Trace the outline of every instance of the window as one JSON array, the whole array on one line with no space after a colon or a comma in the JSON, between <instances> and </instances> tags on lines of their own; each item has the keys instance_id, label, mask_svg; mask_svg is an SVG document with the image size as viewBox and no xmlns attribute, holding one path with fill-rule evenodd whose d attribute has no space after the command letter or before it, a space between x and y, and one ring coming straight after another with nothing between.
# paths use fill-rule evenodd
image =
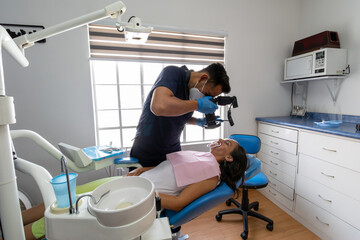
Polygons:
<instances>
[{"instance_id":1,"label":"window","mask_svg":"<svg viewBox=\"0 0 360 240\"><path fill-rule=\"evenodd\" d=\"M185 63L188 68L196 71L204 68L210 63L208 58L202 61L195 57L196 61L192 60L195 54L185 54L182 49L182 57L176 56L175 51L171 54L161 55L152 53L150 56L146 50L146 62L142 53L144 46L140 46L140 50L134 50L135 46L129 46L118 40L120 39L117 32L110 34L117 34L117 42L113 43L115 48L110 49L108 45L110 40L104 41L104 34L99 34L93 33L90 25L90 41L91 57L90 61L92 73L94 96L94 105L97 141L97 145L108 145L111 141L114 147L132 147L132 140L135 136L137 125L142 111L142 107L147 96L162 69L169 65L183 66ZM214 140L223 135L223 127L206 130L197 126L187 125L185 128L181 137L181 142L186 143ZM205 117L201 113L195 111L193 117ZM219 108L215 114L223 117L222 108ZM148 42L146 45L152 45L150 36ZM169 58L176 58L176 61L169 61ZM154 52L164 52L158 49ZM119 47L123 53L119 54ZM188 58L184 55L193 56ZM132 48L126 50L121 48ZM159 41L158 38L152 41ZM151 49L156 48L153 45ZM212 62L219 60L210 60Z\"/></svg>"}]
</instances>

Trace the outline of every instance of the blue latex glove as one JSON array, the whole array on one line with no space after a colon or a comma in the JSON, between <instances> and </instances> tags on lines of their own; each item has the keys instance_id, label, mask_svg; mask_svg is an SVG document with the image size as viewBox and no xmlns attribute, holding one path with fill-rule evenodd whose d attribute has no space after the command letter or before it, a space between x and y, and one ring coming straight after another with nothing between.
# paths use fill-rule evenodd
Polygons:
<instances>
[{"instance_id":1,"label":"blue latex glove","mask_svg":"<svg viewBox=\"0 0 360 240\"><path fill-rule=\"evenodd\" d=\"M210 114L215 112L218 107L216 104L209 100L213 98L210 96L206 96L197 100L198 102L198 111L205 114Z\"/></svg>"},{"instance_id":2,"label":"blue latex glove","mask_svg":"<svg viewBox=\"0 0 360 240\"><path fill-rule=\"evenodd\" d=\"M196 125L201 126L199 127L203 127L205 126L207 122L206 123L206 118L197 118L196 121ZM216 116L216 121L219 122L223 122L225 121L221 119L220 116Z\"/></svg>"},{"instance_id":3,"label":"blue latex glove","mask_svg":"<svg viewBox=\"0 0 360 240\"><path fill-rule=\"evenodd\" d=\"M219 117L221 116L216 116L216 121L219 122L224 122L224 120Z\"/></svg>"},{"instance_id":4,"label":"blue latex glove","mask_svg":"<svg viewBox=\"0 0 360 240\"><path fill-rule=\"evenodd\" d=\"M201 127L205 127L204 126L206 123L206 118L197 118L196 121L196 125L197 125Z\"/></svg>"}]
</instances>

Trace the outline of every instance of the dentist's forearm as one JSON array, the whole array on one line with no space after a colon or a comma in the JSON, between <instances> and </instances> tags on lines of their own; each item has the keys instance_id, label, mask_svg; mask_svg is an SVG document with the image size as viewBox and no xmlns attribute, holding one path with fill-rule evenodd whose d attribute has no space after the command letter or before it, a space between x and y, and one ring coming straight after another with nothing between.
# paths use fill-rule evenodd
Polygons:
<instances>
[{"instance_id":1,"label":"dentist's forearm","mask_svg":"<svg viewBox=\"0 0 360 240\"><path fill-rule=\"evenodd\" d=\"M151 111L157 116L168 116L166 117L178 116L194 111L198 109L198 102L195 100L182 100L174 96L172 92L168 88L164 87L159 87L155 89L150 107Z\"/></svg>"}]
</instances>

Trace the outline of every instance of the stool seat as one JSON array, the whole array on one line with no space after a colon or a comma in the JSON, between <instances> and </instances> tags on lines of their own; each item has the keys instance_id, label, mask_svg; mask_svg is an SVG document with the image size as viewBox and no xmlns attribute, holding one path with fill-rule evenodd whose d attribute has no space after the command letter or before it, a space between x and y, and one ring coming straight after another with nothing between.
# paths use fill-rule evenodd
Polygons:
<instances>
[{"instance_id":1,"label":"stool seat","mask_svg":"<svg viewBox=\"0 0 360 240\"><path fill-rule=\"evenodd\" d=\"M268 183L268 179L266 175L262 172L259 173L250 179L246 181L243 183L244 187L248 188L249 189L254 189L266 187Z\"/></svg>"}]
</instances>

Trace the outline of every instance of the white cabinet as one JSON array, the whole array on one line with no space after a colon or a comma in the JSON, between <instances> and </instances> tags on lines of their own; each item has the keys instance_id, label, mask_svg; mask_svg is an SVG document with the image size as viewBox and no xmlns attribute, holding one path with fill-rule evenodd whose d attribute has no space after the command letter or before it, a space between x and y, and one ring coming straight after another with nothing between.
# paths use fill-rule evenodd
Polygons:
<instances>
[{"instance_id":1,"label":"white cabinet","mask_svg":"<svg viewBox=\"0 0 360 240\"><path fill-rule=\"evenodd\" d=\"M356 240L360 239L360 231L326 211L309 201L297 195L295 212L296 211L297 215L304 219L311 228L312 231L315 228L322 233L327 235L321 235L321 239L331 239L338 240L342 239L351 240Z\"/></svg>"},{"instance_id":2,"label":"white cabinet","mask_svg":"<svg viewBox=\"0 0 360 240\"><path fill-rule=\"evenodd\" d=\"M294 193L296 172L297 160L297 151L298 131L296 130L286 128L264 123L259 123L258 135L262 143L260 151L257 156L262 162L262 169L269 179L269 183L267 187L260 190L264 195L281 203L282 205L292 211L294 207Z\"/></svg>"},{"instance_id":3,"label":"white cabinet","mask_svg":"<svg viewBox=\"0 0 360 240\"><path fill-rule=\"evenodd\" d=\"M333 135L304 131L300 131L299 138L299 163L298 172L296 180L296 191L297 197L296 201L295 213L314 224L312 225L325 234L330 239L360 239L360 193L357 185L360 181L360 141L354 140ZM312 214L304 215L304 206L309 206L313 209ZM321 220L320 215L324 216Z\"/></svg>"},{"instance_id":4,"label":"white cabinet","mask_svg":"<svg viewBox=\"0 0 360 240\"><path fill-rule=\"evenodd\" d=\"M270 181L268 187L260 191L267 197L289 214L323 239L360 239L360 193L358 185L360 181L360 140L295 128L287 127L280 125L259 122L258 135L262 141L262 147L258 155L263 164L263 171L268 177Z\"/></svg>"},{"instance_id":5,"label":"white cabinet","mask_svg":"<svg viewBox=\"0 0 360 240\"><path fill-rule=\"evenodd\" d=\"M360 142L355 140L351 140L347 138L339 137L334 136L336 135L323 134L319 133L302 131L300 137L299 152L318 158L339 166L350 169L360 172Z\"/></svg>"}]
</instances>

